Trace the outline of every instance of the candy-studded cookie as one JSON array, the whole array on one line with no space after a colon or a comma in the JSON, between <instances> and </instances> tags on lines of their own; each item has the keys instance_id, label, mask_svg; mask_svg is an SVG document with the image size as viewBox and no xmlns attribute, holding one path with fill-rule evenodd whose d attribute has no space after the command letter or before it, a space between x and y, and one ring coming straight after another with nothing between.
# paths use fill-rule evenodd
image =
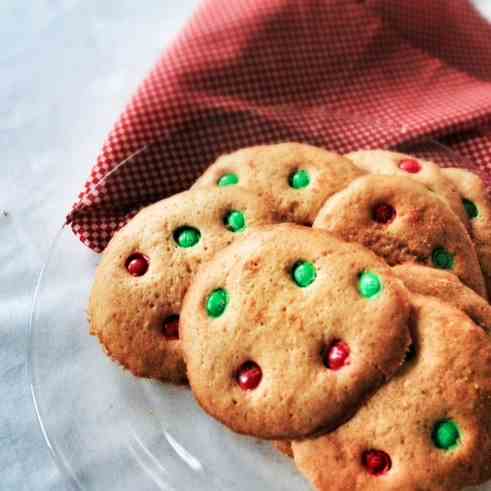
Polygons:
<instances>
[{"instance_id":1,"label":"candy-studded cookie","mask_svg":"<svg viewBox=\"0 0 491 491\"><path fill-rule=\"evenodd\" d=\"M406 287L414 293L435 297L441 300L449 303L465 313L477 324L488 332L491 332L491 305L474 291L462 284L456 276L448 272L415 264L404 264L393 267L393 269L397 276L402 279Z\"/></svg>"},{"instance_id":2,"label":"candy-studded cookie","mask_svg":"<svg viewBox=\"0 0 491 491\"><path fill-rule=\"evenodd\" d=\"M193 187L213 186L218 187L244 187L262 196L266 196L272 200L275 211L281 221L289 221L301 224L311 225L319 209L327 198L347 185L355 178L364 173L347 159L335 153L309 145L297 143L282 143L271 145L265 145L246 148L218 158L197 181Z\"/></svg>"},{"instance_id":3,"label":"candy-studded cookie","mask_svg":"<svg viewBox=\"0 0 491 491\"><path fill-rule=\"evenodd\" d=\"M382 150L361 150L350 153L346 155L354 164L363 170L372 174L383 175L397 175L410 178L419 181L446 201L446 202L462 221L468 227L468 218L458 191L452 183L442 172L439 166L430 161L419 159L409 155L401 153Z\"/></svg>"},{"instance_id":4,"label":"candy-studded cookie","mask_svg":"<svg viewBox=\"0 0 491 491\"><path fill-rule=\"evenodd\" d=\"M491 205L483 182L477 175L469 171L462 169L442 169L443 173L452 181L460 193L462 201L470 222L471 235L473 239L484 276L489 290L491 289Z\"/></svg>"},{"instance_id":5,"label":"candy-studded cookie","mask_svg":"<svg viewBox=\"0 0 491 491\"><path fill-rule=\"evenodd\" d=\"M324 232L292 224L283 224L263 228L220 252L196 275L184 301L181 320L183 349L187 365L189 382L200 405L210 414L235 431L268 439L278 439L304 436L320 430L334 428L354 413L359 404L399 368L409 347L407 290L383 261L361 246L343 242Z\"/></svg>"},{"instance_id":6,"label":"candy-studded cookie","mask_svg":"<svg viewBox=\"0 0 491 491\"><path fill-rule=\"evenodd\" d=\"M155 378L166 381L183 382L186 378L179 332L179 317L182 299L198 266L212 256L216 251L249 233L251 227L272 222L269 204L248 191L240 189L200 189L181 193L143 209L121 230L113 238L107 247L97 270L90 300L89 313L91 332L99 338L109 356L139 376Z\"/></svg>"},{"instance_id":7,"label":"candy-studded cookie","mask_svg":"<svg viewBox=\"0 0 491 491\"><path fill-rule=\"evenodd\" d=\"M484 282L474 246L464 226L458 218L441 199L418 182L398 176L367 175L356 179L346 188L329 199L321 209L314 223L314 227L330 231L347 241L360 242L382 257L391 265L409 262L424 264L454 273L466 284L482 296L486 295Z\"/></svg>"},{"instance_id":8,"label":"candy-studded cookie","mask_svg":"<svg viewBox=\"0 0 491 491\"><path fill-rule=\"evenodd\" d=\"M456 491L466 486L483 482L491 477L491 343L487 333L456 308L430 297L414 296L413 332L414 340L414 353L397 375L368 401L351 420L332 433L316 439L292 442L292 448L297 466L319 491L397 490L412 491Z\"/></svg>"},{"instance_id":9,"label":"candy-studded cookie","mask_svg":"<svg viewBox=\"0 0 491 491\"><path fill-rule=\"evenodd\" d=\"M393 271L402 279L406 287L411 291L418 294L435 297L452 305L468 315L473 322L487 331L485 332L491 333L491 305L474 291L462 284L456 276L448 272L416 264L404 264L393 267ZM274 442L275 448L289 457L293 457L291 442L282 440Z\"/></svg>"}]
</instances>

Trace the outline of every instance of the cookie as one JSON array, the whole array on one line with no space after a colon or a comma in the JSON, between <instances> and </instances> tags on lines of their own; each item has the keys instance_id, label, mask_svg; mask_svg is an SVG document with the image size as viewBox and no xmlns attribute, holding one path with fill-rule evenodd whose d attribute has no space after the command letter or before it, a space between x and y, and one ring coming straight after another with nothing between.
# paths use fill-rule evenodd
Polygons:
<instances>
[{"instance_id":1,"label":"cookie","mask_svg":"<svg viewBox=\"0 0 491 491\"><path fill-rule=\"evenodd\" d=\"M364 173L347 159L335 153L309 145L297 143L282 143L278 144L249 147L218 158L195 183L194 187L212 186L219 187L224 186L243 187L272 200L275 211L280 221L294 222L300 224L311 225L318 211L326 199L347 185L355 178Z\"/></svg>"},{"instance_id":2,"label":"cookie","mask_svg":"<svg viewBox=\"0 0 491 491\"><path fill-rule=\"evenodd\" d=\"M491 478L491 344L487 333L456 308L430 297L413 296L413 329L415 352L396 376L370 399L351 420L330 434L314 439L292 442L292 448L297 466L319 491L395 490L414 491L455 491L469 485L481 483Z\"/></svg>"},{"instance_id":3,"label":"cookie","mask_svg":"<svg viewBox=\"0 0 491 491\"><path fill-rule=\"evenodd\" d=\"M356 166L363 170L372 174L383 175L397 175L411 178L423 184L430 190L434 192L444 200L461 220L467 228L468 226L468 218L458 191L451 181L442 172L439 166L430 161L418 159L410 155L396 152L381 150L361 150L350 153L346 155Z\"/></svg>"},{"instance_id":4,"label":"cookie","mask_svg":"<svg viewBox=\"0 0 491 491\"><path fill-rule=\"evenodd\" d=\"M491 332L491 305L474 291L462 284L456 276L448 272L415 264L402 264L404 265L395 266L393 270L409 290L415 293L435 297L441 300L449 303L465 313L478 325L484 329L489 333Z\"/></svg>"},{"instance_id":5,"label":"cookie","mask_svg":"<svg viewBox=\"0 0 491 491\"><path fill-rule=\"evenodd\" d=\"M109 356L138 376L153 378L180 383L186 380L186 374L179 337L179 316L183 297L198 266L211 257L213 253L249 233L254 226L272 223L272 217L269 203L244 189L199 189L181 193L143 209L122 229L111 240L97 269L88 310L92 333L98 337Z\"/></svg>"},{"instance_id":6,"label":"cookie","mask_svg":"<svg viewBox=\"0 0 491 491\"><path fill-rule=\"evenodd\" d=\"M282 439L305 436L320 430L334 428L355 412L360 403L400 367L409 344L408 318L409 310L407 290L387 265L368 250L356 244L345 243L324 232L292 224L282 224L263 228L218 253L195 277L184 301L181 320L183 349L188 371L188 378L196 399L206 412L237 432L267 439Z\"/></svg>"},{"instance_id":7,"label":"cookie","mask_svg":"<svg viewBox=\"0 0 491 491\"><path fill-rule=\"evenodd\" d=\"M465 209L469 217L471 234L485 279L488 287L488 291L491 291L491 205L483 182L477 175L469 171L462 169L449 169L442 170L445 175L452 181L459 192Z\"/></svg>"},{"instance_id":8,"label":"cookie","mask_svg":"<svg viewBox=\"0 0 491 491\"><path fill-rule=\"evenodd\" d=\"M491 305L474 291L462 284L456 276L448 272L415 264L404 264L393 267L393 270L409 290L415 293L434 297L447 302L467 314L473 322L483 328L489 333L491 332ZM277 450L290 457L294 457L290 442L286 441L277 441L273 443Z\"/></svg>"},{"instance_id":9,"label":"cookie","mask_svg":"<svg viewBox=\"0 0 491 491\"><path fill-rule=\"evenodd\" d=\"M329 199L319 212L313 227L330 231L345 240L361 243L383 258L391 265L409 262L425 264L440 269L447 270L457 275L461 281L482 296L486 296L486 289L474 246L464 226L458 218L440 198L416 181L397 176L366 175L357 179L346 188Z\"/></svg>"}]
</instances>

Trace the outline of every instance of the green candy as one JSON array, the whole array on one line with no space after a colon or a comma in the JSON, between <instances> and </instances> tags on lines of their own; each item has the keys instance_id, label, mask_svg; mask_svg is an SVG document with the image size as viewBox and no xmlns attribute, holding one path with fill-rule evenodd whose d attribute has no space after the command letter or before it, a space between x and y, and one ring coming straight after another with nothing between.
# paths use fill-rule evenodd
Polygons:
<instances>
[{"instance_id":1,"label":"green candy","mask_svg":"<svg viewBox=\"0 0 491 491\"><path fill-rule=\"evenodd\" d=\"M358 285L358 289L362 297L369 299L372 299L376 297L382 292L383 286L379 276L371 272L367 271L360 274Z\"/></svg>"},{"instance_id":2,"label":"green candy","mask_svg":"<svg viewBox=\"0 0 491 491\"><path fill-rule=\"evenodd\" d=\"M317 276L315 265L313 263L306 261L299 261L293 266L292 274L294 281L298 286L303 288L308 286L313 283Z\"/></svg>"},{"instance_id":3,"label":"green candy","mask_svg":"<svg viewBox=\"0 0 491 491\"><path fill-rule=\"evenodd\" d=\"M207 312L210 317L217 318L221 316L225 310L229 302L229 295L227 291L221 288L213 291L208 298L207 302L206 307Z\"/></svg>"},{"instance_id":4,"label":"green candy","mask_svg":"<svg viewBox=\"0 0 491 491\"><path fill-rule=\"evenodd\" d=\"M439 422L435 425L433 430L432 439L436 447L443 450L450 450L458 446L460 442L460 433L459 429L457 425L454 421L450 420L445 420Z\"/></svg>"},{"instance_id":5,"label":"green candy","mask_svg":"<svg viewBox=\"0 0 491 491\"><path fill-rule=\"evenodd\" d=\"M193 227L188 226L184 226L179 228L175 231L173 235L176 242L180 247L184 248L188 248L192 247L198 243L201 238L201 234L199 230Z\"/></svg>"},{"instance_id":6,"label":"green candy","mask_svg":"<svg viewBox=\"0 0 491 491\"><path fill-rule=\"evenodd\" d=\"M432 253L432 261L434 266L440 269L449 270L453 268L454 260L452 255L444 248L435 248Z\"/></svg>"},{"instance_id":7,"label":"green candy","mask_svg":"<svg viewBox=\"0 0 491 491\"><path fill-rule=\"evenodd\" d=\"M462 200L464 208L469 218L472 219L476 218L479 214L478 209L474 202L465 198Z\"/></svg>"},{"instance_id":8,"label":"green candy","mask_svg":"<svg viewBox=\"0 0 491 491\"><path fill-rule=\"evenodd\" d=\"M297 189L299 189L307 187L310 183L310 176L307 170L298 170L290 176L289 180L289 184L292 188Z\"/></svg>"},{"instance_id":9,"label":"green candy","mask_svg":"<svg viewBox=\"0 0 491 491\"><path fill-rule=\"evenodd\" d=\"M240 232L246 228L246 219L245 214L239 211L235 210L227 214L225 218L224 222L228 230L235 232Z\"/></svg>"},{"instance_id":10,"label":"green candy","mask_svg":"<svg viewBox=\"0 0 491 491\"><path fill-rule=\"evenodd\" d=\"M223 187L235 185L239 183L239 179L236 173L227 173L220 177L220 178L217 183L219 187Z\"/></svg>"}]
</instances>

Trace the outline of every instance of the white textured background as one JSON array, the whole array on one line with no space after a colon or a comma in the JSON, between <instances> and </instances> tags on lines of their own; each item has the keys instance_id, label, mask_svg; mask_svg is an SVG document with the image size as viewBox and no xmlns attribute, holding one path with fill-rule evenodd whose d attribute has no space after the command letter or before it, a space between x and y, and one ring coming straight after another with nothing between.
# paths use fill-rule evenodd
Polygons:
<instances>
[{"instance_id":1,"label":"white textured background","mask_svg":"<svg viewBox=\"0 0 491 491\"><path fill-rule=\"evenodd\" d=\"M137 85L190 14L198 0L1 0L0 5L0 136L2 155L0 185L0 491L66 490L67 488L52 461L35 419L26 373L27 322L34 283L51 241L86 177L104 138ZM476 0L480 7L491 17L491 0Z\"/></svg>"},{"instance_id":2,"label":"white textured background","mask_svg":"<svg viewBox=\"0 0 491 491\"><path fill-rule=\"evenodd\" d=\"M0 185L0 491L67 490L53 462L38 427L31 401L26 371L27 323L34 283L53 236L62 223L66 212L76 198L105 137L134 90L190 14L198 0L0 0L0 147L2 151Z\"/></svg>"}]
</instances>

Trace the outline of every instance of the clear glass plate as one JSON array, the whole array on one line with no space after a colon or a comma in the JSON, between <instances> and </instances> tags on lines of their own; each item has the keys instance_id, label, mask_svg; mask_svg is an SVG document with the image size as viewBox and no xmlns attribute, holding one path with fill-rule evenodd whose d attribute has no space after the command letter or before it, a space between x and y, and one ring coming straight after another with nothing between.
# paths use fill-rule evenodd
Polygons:
<instances>
[{"instance_id":1,"label":"clear glass plate","mask_svg":"<svg viewBox=\"0 0 491 491\"><path fill-rule=\"evenodd\" d=\"M83 247L67 226L57 236L39 281L32 316L30 362L33 397L43 433L58 465L69 478L75 489L86 490L115 489L120 490L216 491L221 490L308 490L309 486L286 458L273 450L270 443L236 435L206 415L197 405L189 389L136 378L112 362L104 355L98 340L88 334L86 308L98 256Z\"/></svg>"},{"instance_id":2,"label":"clear glass plate","mask_svg":"<svg viewBox=\"0 0 491 491\"><path fill-rule=\"evenodd\" d=\"M200 410L189 389L136 378L105 357L97 340L88 334L86 307L98 256L80 244L69 227L64 226L56 237L40 277L33 302L29 364L33 399L43 434L57 464L74 488L80 490L114 489L120 491L130 490L205 491L267 491L309 491L311 487L295 468L294 463L273 449L270 443L234 434ZM406 149L422 156L442 151L442 146L433 142ZM459 157L446 151L445 164L453 165L459 164ZM474 489L491 490L491 484Z\"/></svg>"}]
</instances>

